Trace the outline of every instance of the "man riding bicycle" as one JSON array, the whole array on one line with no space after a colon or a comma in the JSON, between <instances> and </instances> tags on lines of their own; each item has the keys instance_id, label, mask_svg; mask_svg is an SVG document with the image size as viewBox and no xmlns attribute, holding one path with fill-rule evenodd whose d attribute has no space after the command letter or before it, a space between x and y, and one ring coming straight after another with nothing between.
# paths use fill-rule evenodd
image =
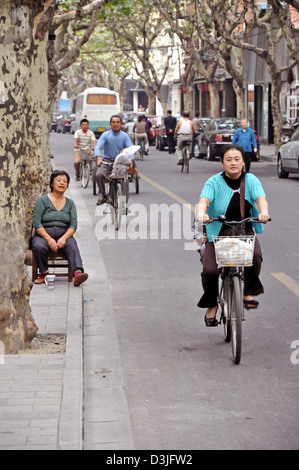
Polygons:
<instances>
[{"instance_id":1,"label":"man riding bicycle","mask_svg":"<svg viewBox=\"0 0 299 470\"><path fill-rule=\"evenodd\" d=\"M97 143L95 150L95 155L97 158L96 164L98 168L96 175L96 179L99 189L99 198L96 205L100 205L108 201L108 196L105 192L105 183L107 180L107 176L112 172L112 165L110 166L102 164L103 160L109 163L113 163L115 159L121 152L125 148L132 146L131 140L127 133L121 130L122 122L120 116L116 115L111 117L110 122L111 129L103 133ZM126 197L126 207L127 207L129 196L129 185L128 181L122 181L122 189L123 193ZM133 168L133 162L131 160L129 169ZM100 155L103 148L103 157Z\"/></svg>"},{"instance_id":2,"label":"man riding bicycle","mask_svg":"<svg viewBox=\"0 0 299 470\"><path fill-rule=\"evenodd\" d=\"M257 177L250 173L244 173L244 149L237 145L228 145L221 149L220 158L224 171L213 176L207 180L202 191L197 208L197 221L205 223L211 218L221 215L225 215L228 221L241 219L240 198L240 187L242 178L245 178L245 218L253 216L258 218L262 222L269 221L268 205L263 188ZM202 283L204 293L198 303L198 307L207 309L205 320L206 326L217 326L218 323L216 319L218 290L218 268L216 263L214 246L212 236L228 235L231 228L224 223L218 222L206 226L207 238L203 260ZM252 297L265 292L259 278L262 262L262 255L259 242L256 237L254 249L253 266L245 268L244 299L244 307L248 309L257 308L258 302ZM246 234L259 233L263 231L262 225L249 223L245 225Z\"/></svg>"},{"instance_id":3,"label":"man riding bicycle","mask_svg":"<svg viewBox=\"0 0 299 470\"><path fill-rule=\"evenodd\" d=\"M79 169L82 158L81 154L81 150L89 150L90 152L94 150L96 146L96 139L94 134L89 128L89 122L86 118L80 120L80 129L75 132L74 137L74 163L76 179L78 182L79 178Z\"/></svg>"},{"instance_id":4,"label":"man riding bicycle","mask_svg":"<svg viewBox=\"0 0 299 470\"><path fill-rule=\"evenodd\" d=\"M185 142L192 142L193 135L195 131L194 124L189 118L191 112L183 111L183 120L179 121L175 129L174 134L176 140L178 132L179 134L177 145L177 150L176 152L178 157L178 161L177 165L183 165L183 155L182 153Z\"/></svg>"}]
</instances>

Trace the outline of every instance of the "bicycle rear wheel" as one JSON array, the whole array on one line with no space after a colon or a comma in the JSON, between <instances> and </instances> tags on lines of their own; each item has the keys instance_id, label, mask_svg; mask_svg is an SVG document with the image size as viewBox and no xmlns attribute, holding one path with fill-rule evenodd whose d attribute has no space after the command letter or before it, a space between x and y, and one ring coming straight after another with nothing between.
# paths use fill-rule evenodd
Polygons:
<instances>
[{"instance_id":1,"label":"bicycle rear wheel","mask_svg":"<svg viewBox=\"0 0 299 470\"><path fill-rule=\"evenodd\" d=\"M189 166L190 154L189 147L186 147L185 156L185 162L184 167L185 165L185 170L188 174L189 170Z\"/></svg>"},{"instance_id":2,"label":"bicycle rear wheel","mask_svg":"<svg viewBox=\"0 0 299 470\"><path fill-rule=\"evenodd\" d=\"M89 181L90 173L90 169L88 161L82 161L81 166L82 164L82 173L81 184L83 188L87 188Z\"/></svg>"},{"instance_id":3,"label":"bicycle rear wheel","mask_svg":"<svg viewBox=\"0 0 299 470\"><path fill-rule=\"evenodd\" d=\"M185 148L183 148L182 155L182 159L181 172L183 172L185 163Z\"/></svg>"},{"instance_id":4,"label":"bicycle rear wheel","mask_svg":"<svg viewBox=\"0 0 299 470\"><path fill-rule=\"evenodd\" d=\"M243 302L241 282L238 276L232 276L231 293L231 329L232 351L233 359L235 364L239 364L241 359L242 341L242 322Z\"/></svg>"}]
</instances>

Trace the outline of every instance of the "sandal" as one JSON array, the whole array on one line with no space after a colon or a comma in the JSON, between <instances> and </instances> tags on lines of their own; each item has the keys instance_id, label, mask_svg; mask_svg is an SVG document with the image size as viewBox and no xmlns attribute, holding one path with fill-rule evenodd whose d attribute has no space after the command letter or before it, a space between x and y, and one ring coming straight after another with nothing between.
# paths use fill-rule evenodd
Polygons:
<instances>
[{"instance_id":1,"label":"sandal","mask_svg":"<svg viewBox=\"0 0 299 470\"><path fill-rule=\"evenodd\" d=\"M259 302L253 299L249 300L245 300L245 299L243 300L244 308L248 310L251 309L256 309L258 307L259 303Z\"/></svg>"}]
</instances>

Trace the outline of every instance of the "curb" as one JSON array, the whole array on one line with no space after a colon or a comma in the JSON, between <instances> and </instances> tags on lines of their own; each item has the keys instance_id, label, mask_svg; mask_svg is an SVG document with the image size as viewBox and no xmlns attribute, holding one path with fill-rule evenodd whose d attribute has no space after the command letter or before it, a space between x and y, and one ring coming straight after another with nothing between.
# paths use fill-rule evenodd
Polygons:
<instances>
[{"instance_id":1,"label":"curb","mask_svg":"<svg viewBox=\"0 0 299 470\"><path fill-rule=\"evenodd\" d=\"M68 305L66 331L67 335L63 381L63 386L60 417L58 435L58 450L82 450L83 420L83 335L82 288L75 288L72 283L68 283Z\"/></svg>"}]
</instances>

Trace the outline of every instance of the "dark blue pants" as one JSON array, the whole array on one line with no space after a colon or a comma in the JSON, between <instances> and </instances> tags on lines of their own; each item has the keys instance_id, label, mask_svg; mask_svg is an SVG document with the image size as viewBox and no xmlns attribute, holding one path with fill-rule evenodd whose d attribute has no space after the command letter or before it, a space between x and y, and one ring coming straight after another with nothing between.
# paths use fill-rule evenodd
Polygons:
<instances>
[{"instance_id":1,"label":"dark blue pants","mask_svg":"<svg viewBox=\"0 0 299 470\"><path fill-rule=\"evenodd\" d=\"M45 273L48 268L48 256L50 249L47 241L42 237L36 233L35 234L32 241L32 249L36 263L40 273ZM70 237L66 242L63 248L59 249L67 256L70 267L73 274L74 274L75 270L79 269L84 272L82 264L82 261L78 246L74 237ZM46 229L47 233L54 239L57 241L66 231L65 229Z\"/></svg>"}]
</instances>

